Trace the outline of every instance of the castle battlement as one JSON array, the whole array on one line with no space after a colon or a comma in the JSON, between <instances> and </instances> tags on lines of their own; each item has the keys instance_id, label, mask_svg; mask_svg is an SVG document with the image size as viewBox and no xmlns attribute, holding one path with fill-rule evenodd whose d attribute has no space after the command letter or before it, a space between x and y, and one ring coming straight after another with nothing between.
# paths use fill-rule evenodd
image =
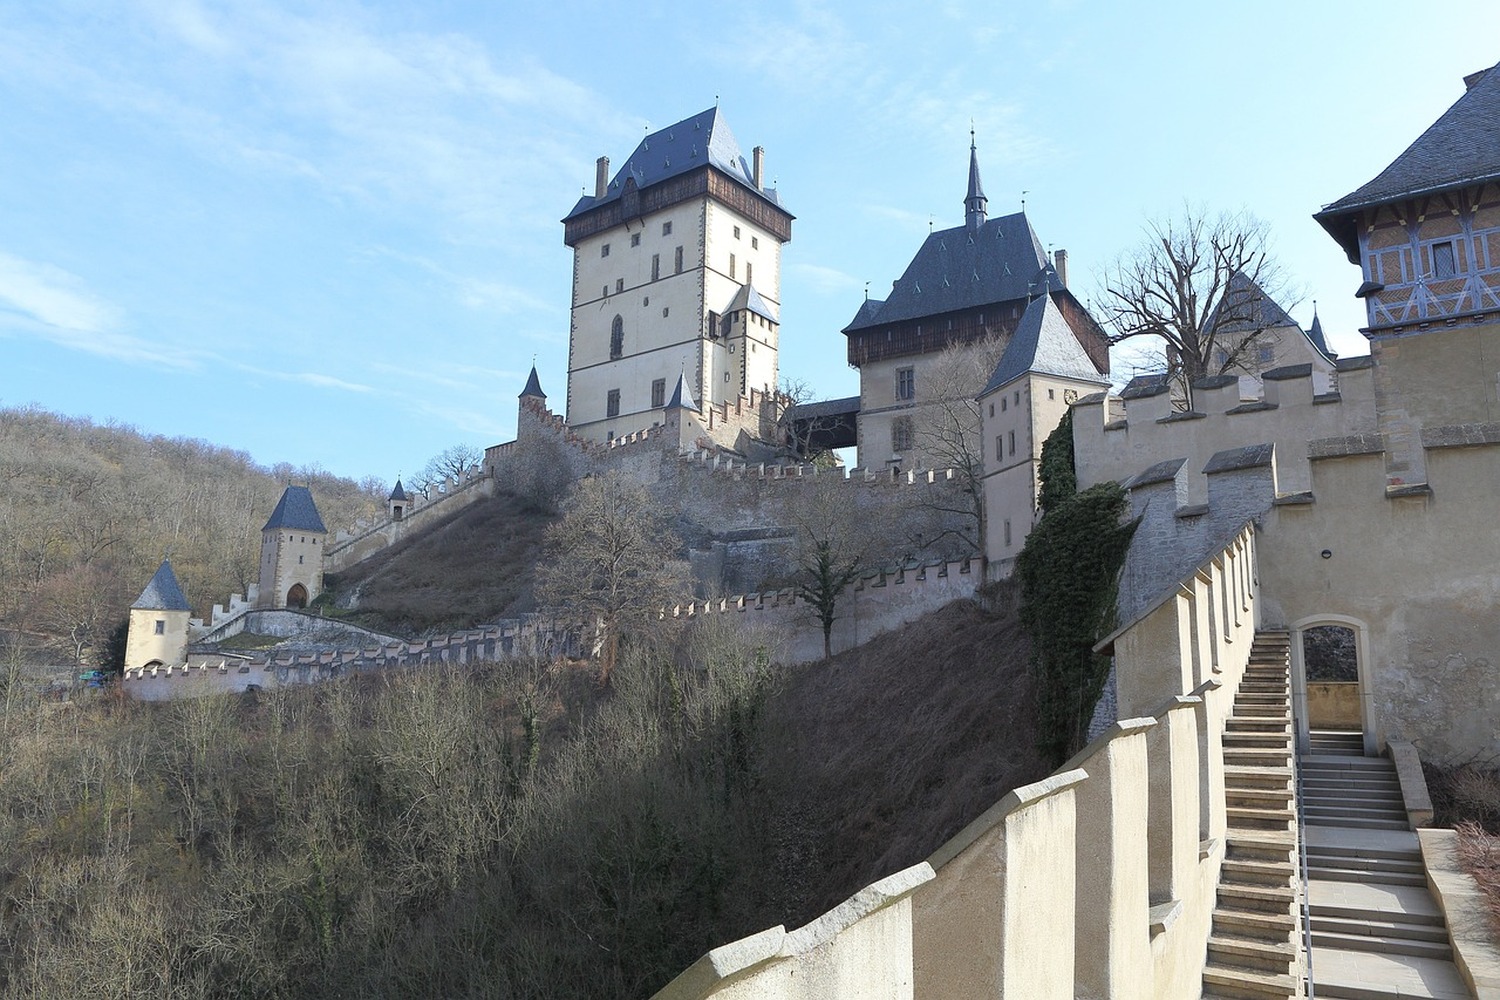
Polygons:
<instances>
[{"instance_id":1,"label":"castle battlement","mask_svg":"<svg viewBox=\"0 0 1500 1000\"><path fill-rule=\"evenodd\" d=\"M1086 397L1073 404L1075 459L1083 488L1108 479L1124 482L1163 462L1186 459L1186 505L1206 503L1208 484L1201 471L1212 455L1252 443L1275 444L1279 488L1290 495L1311 490L1309 459L1314 453L1313 442L1378 436L1373 359L1363 356L1338 362L1337 392L1315 393L1311 365L1292 366L1263 373L1262 396L1251 400L1242 399L1238 376L1220 376L1195 383L1191 410L1176 409L1167 384L1112 397L1102 393Z\"/></svg>"}]
</instances>

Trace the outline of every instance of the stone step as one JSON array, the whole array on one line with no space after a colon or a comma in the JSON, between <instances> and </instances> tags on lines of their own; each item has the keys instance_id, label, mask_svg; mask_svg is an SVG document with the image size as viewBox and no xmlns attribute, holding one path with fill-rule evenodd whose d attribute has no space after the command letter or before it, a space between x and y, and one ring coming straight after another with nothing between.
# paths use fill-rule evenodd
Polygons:
<instances>
[{"instance_id":1,"label":"stone step","mask_svg":"<svg viewBox=\"0 0 1500 1000\"><path fill-rule=\"evenodd\" d=\"M1290 751L1282 748L1250 747L1237 747L1225 746L1223 752L1226 765L1285 767L1290 759Z\"/></svg>"},{"instance_id":2,"label":"stone step","mask_svg":"<svg viewBox=\"0 0 1500 1000\"><path fill-rule=\"evenodd\" d=\"M1312 983L1315 994L1321 1000L1410 1000L1417 997L1432 1000L1472 1000L1473 996L1452 963L1420 956L1383 954L1322 947L1314 956Z\"/></svg>"},{"instance_id":3,"label":"stone step","mask_svg":"<svg viewBox=\"0 0 1500 1000\"><path fill-rule=\"evenodd\" d=\"M1297 817L1289 808L1271 809L1237 806L1226 806L1226 815L1230 826L1242 829L1290 830L1295 823Z\"/></svg>"},{"instance_id":4,"label":"stone step","mask_svg":"<svg viewBox=\"0 0 1500 1000\"><path fill-rule=\"evenodd\" d=\"M1253 783L1259 785L1283 784L1290 788L1289 783L1293 776L1292 768L1286 766L1277 767L1226 765L1224 769L1226 785L1240 781Z\"/></svg>"},{"instance_id":5,"label":"stone step","mask_svg":"<svg viewBox=\"0 0 1500 1000\"><path fill-rule=\"evenodd\" d=\"M1218 887L1218 905L1229 910L1277 914L1291 914L1296 904L1296 892L1288 885L1269 886L1259 885L1231 884L1221 881Z\"/></svg>"},{"instance_id":6,"label":"stone step","mask_svg":"<svg viewBox=\"0 0 1500 1000\"><path fill-rule=\"evenodd\" d=\"M1310 754L1302 754L1300 759L1304 769L1322 769L1343 771L1372 770L1394 773L1395 769L1393 764L1385 758L1361 756L1356 757Z\"/></svg>"},{"instance_id":7,"label":"stone step","mask_svg":"<svg viewBox=\"0 0 1500 1000\"><path fill-rule=\"evenodd\" d=\"M1281 734L1290 734L1290 722L1284 718L1268 717L1266 718L1237 714L1226 718L1226 732L1267 732Z\"/></svg>"},{"instance_id":8,"label":"stone step","mask_svg":"<svg viewBox=\"0 0 1500 1000\"><path fill-rule=\"evenodd\" d=\"M1423 887L1427 885L1425 874L1417 873L1382 871L1377 875L1366 868L1345 868L1316 865L1309 858L1308 877L1320 880L1367 884L1375 880L1382 884L1401 885Z\"/></svg>"},{"instance_id":9,"label":"stone step","mask_svg":"<svg viewBox=\"0 0 1500 1000\"><path fill-rule=\"evenodd\" d=\"M1208 944L1208 961L1216 964L1273 973L1290 973L1297 957L1297 948L1288 941L1275 942L1237 936L1216 934L1210 937Z\"/></svg>"},{"instance_id":10,"label":"stone step","mask_svg":"<svg viewBox=\"0 0 1500 1000\"><path fill-rule=\"evenodd\" d=\"M1422 940L1401 936L1390 936L1375 934L1349 934L1319 930L1315 928L1311 934L1314 947L1324 947L1355 951L1366 951L1387 954L1406 954L1451 961L1453 957L1452 949L1446 938L1442 942Z\"/></svg>"},{"instance_id":11,"label":"stone step","mask_svg":"<svg viewBox=\"0 0 1500 1000\"><path fill-rule=\"evenodd\" d=\"M1337 887L1324 887L1310 892L1308 912L1315 920L1344 921L1364 921L1372 926L1421 929L1446 935L1443 915L1425 895L1417 896L1408 890L1405 898L1394 894L1402 890L1387 889L1376 893L1380 900L1378 905L1362 905L1352 902L1326 901L1326 892ZM1423 905L1433 907L1429 910L1423 909Z\"/></svg>"},{"instance_id":12,"label":"stone step","mask_svg":"<svg viewBox=\"0 0 1500 1000\"><path fill-rule=\"evenodd\" d=\"M1367 830L1409 830L1409 823L1404 820L1394 820L1355 818L1332 816L1305 816L1305 825Z\"/></svg>"},{"instance_id":13,"label":"stone step","mask_svg":"<svg viewBox=\"0 0 1500 1000\"><path fill-rule=\"evenodd\" d=\"M1287 940L1296 928L1292 913L1252 911L1229 908L1221 905L1214 910L1212 920L1214 932L1269 941Z\"/></svg>"},{"instance_id":14,"label":"stone step","mask_svg":"<svg viewBox=\"0 0 1500 1000\"><path fill-rule=\"evenodd\" d=\"M1287 998L1295 995L1298 987L1297 981L1292 975L1285 973L1258 972L1230 967L1211 962L1204 968L1203 979L1205 990L1212 989L1220 996L1237 998L1237 1000L1258 1000L1262 998Z\"/></svg>"},{"instance_id":15,"label":"stone step","mask_svg":"<svg viewBox=\"0 0 1500 1000\"><path fill-rule=\"evenodd\" d=\"M1344 797L1363 794L1400 797L1401 793L1399 782L1395 779L1378 778L1358 776L1347 778L1318 776L1314 777L1303 771L1302 786L1305 796L1321 796Z\"/></svg>"},{"instance_id":16,"label":"stone step","mask_svg":"<svg viewBox=\"0 0 1500 1000\"><path fill-rule=\"evenodd\" d=\"M1425 870L1419 851L1392 856L1342 855L1310 846L1306 850L1309 865L1316 865L1334 870L1362 870L1378 882L1385 875L1406 874L1425 874Z\"/></svg>"},{"instance_id":17,"label":"stone step","mask_svg":"<svg viewBox=\"0 0 1500 1000\"><path fill-rule=\"evenodd\" d=\"M1233 805L1260 807L1288 807L1294 796L1292 789L1285 787L1258 787L1241 788L1231 787L1226 784L1225 792L1227 803Z\"/></svg>"},{"instance_id":18,"label":"stone step","mask_svg":"<svg viewBox=\"0 0 1500 1000\"><path fill-rule=\"evenodd\" d=\"M1290 863L1296 848L1295 836L1289 831L1230 829L1226 835L1226 859L1278 863Z\"/></svg>"},{"instance_id":19,"label":"stone step","mask_svg":"<svg viewBox=\"0 0 1500 1000\"><path fill-rule=\"evenodd\" d=\"M1314 914L1310 919L1309 925L1312 932L1349 935L1377 936L1446 944L1449 939L1445 928L1402 922L1371 920L1362 918L1342 919Z\"/></svg>"},{"instance_id":20,"label":"stone step","mask_svg":"<svg viewBox=\"0 0 1500 1000\"><path fill-rule=\"evenodd\" d=\"M1351 866L1365 861L1398 862L1418 865L1419 871L1422 864L1420 849L1416 847L1410 848L1380 845L1351 847L1334 844L1314 843L1310 836L1306 851L1310 860L1347 860Z\"/></svg>"},{"instance_id":21,"label":"stone step","mask_svg":"<svg viewBox=\"0 0 1500 1000\"><path fill-rule=\"evenodd\" d=\"M1290 861L1272 861L1256 859L1246 859L1226 858L1221 865L1221 881L1234 884L1247 885L1261 885L1282 887L1291 885L1295 875L1295 869Z\"/></svg>"},{"instance_id":22,"label":"stone step","mask_svg":"<svg viewBox=\"0 0 1500 1000\"><path fill-rule=\"evenodd\" d=\"M1404 808L1398 804L1385 804L1364 799L1350 799L1322 802L1309 802L1304 797L1304 816L1311 817L1315 815L1348 818L1396 819L1405 824L1406 817Z\"/></svg>"}]
</instances>

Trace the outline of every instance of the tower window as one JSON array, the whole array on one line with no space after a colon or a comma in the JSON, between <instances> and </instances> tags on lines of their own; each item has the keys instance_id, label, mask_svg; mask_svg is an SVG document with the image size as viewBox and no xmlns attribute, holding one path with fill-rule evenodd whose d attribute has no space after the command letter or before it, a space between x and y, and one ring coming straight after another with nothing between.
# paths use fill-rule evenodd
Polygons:
<instances>
[{"instance_id":1,"label":"tower window","mask_svg":"<svg viewBox=\"0 0 1500 1000\"><path fill-rule=\"evenodd\" d=\"M666 221L662 223L661 232L663 236L671 235L673 224L671 221Z\"/></svg>"},{"instance_id":2,"label":"tower window","mask_svg":"<svg viewBox=\"0 0 1500 1000\"><path fill-rule=\"evenodd\" d=\"M154 623L154 634L159 635L164 635L165 625L164 620L156 620Z\"/></svg>"},{"instance_id":3,"label":"tower window","mask_svg":"<svg viewBox=\"0 0 1500 1000\"><path fill-rule=\"evenodd\" d=\"M733 227L733 238L737 239L741 238L741 228L737 225Z\"/></svg>"},{"instance_id":4,"label":"tower window","mask_svg":"<svg viewBox=\"0 0 1500 1000\"><path fill-rule=\"evenodd\" d=\"M653 254L651 265L651 277L653 281L658 280L660 276L660 254Z\"/></svg>"},{"instance_id":5,"label":"tower window","mask_svg":"<svg viewBox=\"0 0 1500 1000\"><path fill-rule=\"evenodd\" d=\"M683 271L684 249L681 245L675 248L675 269L674 273L680 273Z\"/></svg>"},{"instance_id":6,"label":"tower window","mask_svg":"<svg viewBox=\"0 0 1500 1000\"><path fill-rule=\"evenodd\" d=\"M610 254L610 244L606 243L601 246L601 250L600 254L601 258L608 257Z\"/></svg>"},{"instance_id":7,"label":"tower window","mask_svg":"<svg viewBox=\"0 0 1500 1000\"><path fill-rule=\"evenodd\" d=\"M729 275L732 279L736 279L736 258L734 254L730 254L729 259Z\"/></svg>"},{"instance_id":8,"label":"tower window","mask_svg":"<svg viewBox=\"0 0 1500 1000\"><path fill-rule=\"evenodd\" d=\"M904 452L912 449L914 436L912 420L906 416L895 420L892 425L892 449L896 452Z\"/></svg>"},{"instance_id":9,"label":"tower window","mask_svg":"<svg viewBox=\"0 0 1500 1000\"><path fill-rule=\"evenodd\" d=\"M1003 524L1004 534L1004 543L1006 547L1010 547L1012 543L1011 523L1009 519L1005 519Z\"/></svg>"},{"instance_id":10,"label":"tower window","mask_svg":"<svg viewBox=\"0 0 1500 1000\"><path fill-rule=\"evenodd\" d=\"M909 367L896 370L896 395L898 400L914 400L914 369Z\"/></svg>"},{"instance_id":11,"label":"tower window","mask_svg":"<svg viewBox=\"0 0 1500 1000\"><path fill-rule=\"evenodd\" d=\"M752 236L750 241L752 249L758 249L758 237Z\"/></svg>"},{"instance_id":12,"label":"tower window","mask_svg":"<svg viewBox=\"0 0 1500 1000\"><path fill-rule=\"evenodd\" d=\"M1016 439L1015 430L1008 431L1008 452L1010 456L1014 456L1016 452Z\"/></svg>"},{"instance_id":13,"label":"tower window","mask_svg":"<svg viewBox=\"0 0 1500 1000\"><path fill-rule=\"evenodd\" d=\"M996 435L995 440L995 452L997 460L1004 458L1003 441L1003 435Z\"/></svg>"},{"instance_id":14,"label":"tower window","mask_svg":"<svg viewBox=\"0 0 1500 1000\"><path fill-rule=\"evenodd\" d=\"M616 280L615 291L618 293L623 292L623 278L619 278Z\"/></svg>"},{"instance_id":15,"label":"tower window","mask_svg":"<svg viewBox=\"0 0 1500 1000\"><path fill-rule=\"evenodd\" d=\"M665 404L665 379L657 379L653 381L651 391L651 406L654 408L662 408Z\"/></svg>"},{"instance_id":16,"label":"tower window","mask_svg":"<svg viewBox=\"0 0 1500 1000\"><path fill-rule=\"evenodd\" d=\"M618 417L620 410L620 389L609 389L607 395L606 412L606 416L610 418Z\"/></svg>"},{"instance_id":17,"label":"tower window","mask_svg":"<svg viewBox=\"0 0 1500 1000\"><path fill-rule=\"evenodd\" d=\"M631 240L630 245L637 248L640 244L640 233L635 233L631 235Z\"/></svg>"},{"instance_id":18,"label":"tower window","mask_svg":"<svg viewBox=\"0 0 1500 1000\"><path fill-rule=\"evenodd\" d=\"M1275 357L1275 350L1274 345L1267 344L1258 346L1258 360L1261 365L1270 365L1274 363Z\"/></svg>"},{"instance_id":19,"label":"tower window","mask_svg":"<svg viewBox=\"0 0 1500 1000\"><path fill-rule=\"evenodd\" d=\"M623 318L617 314L612 321L609 350L611 360L619 359L623 353Z\"/></svg>"},{"instance_id":20,"label":"tower window","mask_svg":"<svg viewBox=\"0 0 1500 1000\"><path fill-rule=\"evenodd\" d=\"M753 284L753 264L747 260L746 269L746 284Z\"/></svg>"},{"instance_id":21,"label":"tower window","mask_svg":"<svg viewBox=\"0 0 1500 1000\"><path fill-rule=\"evenodd\" d=\"M1452 278L1456 271L1456 260L1454 243L1449 241L1433 244L1431 249L1433 266L1433 273L1435 278Z\"/></svg>"}]
</instances>

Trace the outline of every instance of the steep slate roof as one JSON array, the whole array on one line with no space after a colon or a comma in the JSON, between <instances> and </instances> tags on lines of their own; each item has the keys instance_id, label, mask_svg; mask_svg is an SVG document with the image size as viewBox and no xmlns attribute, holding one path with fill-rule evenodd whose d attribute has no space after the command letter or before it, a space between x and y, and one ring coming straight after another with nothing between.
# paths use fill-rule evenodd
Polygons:
<instances>
[{"instance_id":1,"label":"steep slate roof","mask_svg":"<svg viewBox=\"0 0 1500 1000\"><path fill-rule=\"evenodd\" d=\"M1311 326L1306 332L1308 338L1321 353L1327 357L1332 358L1336 357L1328 347L1321 323L1315 309L1313 320Z\"/></svg>"},{"instance_id":2,"label":"steep slate roof","mask_svg":"<svg viewBox=\"0 0 1500 1000\"><path fill-rule=\"evenodd\" d=\"M689 172L706 164L714 167L774 204L780 205L778 193L773 189L758 189L754 183L751 166L743 155L735 138L715 107L646 136L609 183L603 198L583 195L563 221L618 199L623 194L626 178L634 178L637 188L644 188Z\"/></svg>"},{"instance_id":3,"label":"steep slate roof","mask_svg":"<svg viewBox=\"0 0 1500 1000\"><path fill-rule=\"evenodd\" d=\"M191 611L190 606L182 591L168 560L164 559L150 581L131 607L135 609Z\"/></svg>"},{"instance_id":4,"label":"steep slate roof","mask_svg":"<svg viewBox=\"0 0 1500 1000\"><path fill-rule=\"evenodd\" d=\"M763 317L773 322L780 322L774 310L752 286L748 285L742 285L726 311L731 312L746 309Z\"/></svg>"},{"instance_id":5,"label":"steep slate roof","mask_svg":"<svg viewBox=\"0 0 1500 1000\"><path fill-rule=\"evenodd\" d=\"M1250 299L1250 310L1244 318L1231 320L1223 328L1228 332L1293 328L1303 335L1317 351L1330 361L1337 357L1329 351L1320 322L1315 315L1311 330L1306 331L1249 276L1237 271L1231 278L1227 290L1206 322L1206 327L1213 330L1219 309L1224 308L1227 302L1233 302L1233 308L1238 311L1247 297Z\"/></svg>"},{"instance_id":6,"label":"steep slate roof","mask_svg":"<svg viewBox=\"0 0 1500 1000\"><path fill-rule=\"evenodd\" d=\"M848 333L885 324L994 303L1026 298L1049 280L1056 287L1063 287L1023 211L987 220L974 231L964 225L930 234L884 302L867 300L843 333Z\"/></svg>"},{"instance_id":7,"label":"steep slate roof","mask_svg":"<svg viewBox=\"0 0 1500 1000\"><path fill-rule=\"evenodd\" d=\"M980 399L1029 372L1073 379L1100 385L1108 384L1095 367L1050 295L1042 294L1029 304L1010 342L985 387L979 394Z\"/></svg>"},{"instance_id":8,"label":"steep slate roof","mask_svg":"<svg viewBox=\"0 0 1500 1000\"><path fill-rule=\"evenodd\" d=\"M393 490L389 495L388 500L399 501L405 501L409 499L403 487L402 481L398 478Z\"/></svg>"},{"instance_id":9,"label":"steep slate roof","mask_svg":"<svg viewBox=\"0 0 1500 1000\"><path fill-rule=\"evenodd\" d=\"M303 486L287 486L284 491L277 505L263 530L279 529L300 530L327 533L309 489Z\"/></svg>"},{"instance_id":10,"label":"steep slate roof","mask_svg":"<svg viewBox=\"0 0 1500 1000\"><path fill-rule=\"evenodd\" d=\"M685 373L681 373L665 409L682 408L697 412L701 412L685 382Z\"/></svg>"},{"instance_id":11,"label":"steep slate roof","mask_svg":"<svg viewBox=\"0 0 1500 1000\"><path fill-rule=\"evenodd\" d=\"M535 397L546 398L546 394L541 389L537 372L534 364L531 369L526 383L518 398Z\"/></svg>"},{"instance_id":12,"label":"steep slate roof","mask_svg":"<svg viewBox=\"0 0 1500 1000\"><path fill-rule=\"evenodd\" d=\"M1445 113L1375 178L1328 206L1314 216L1357 262L1357 231L1352 217L1360 210L1404 198L1500 178L1500 86L1499 65L1467 78L1468 89Z\"/></svg>"}]
</instances>

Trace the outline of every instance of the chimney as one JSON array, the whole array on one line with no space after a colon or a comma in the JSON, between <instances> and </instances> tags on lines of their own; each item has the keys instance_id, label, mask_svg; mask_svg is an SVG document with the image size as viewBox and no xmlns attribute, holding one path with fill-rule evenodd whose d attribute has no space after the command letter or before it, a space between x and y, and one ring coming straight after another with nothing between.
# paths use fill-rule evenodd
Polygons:
<instances>
[{"instance_id":1,"label":"chimney","mask_svg":"<svg viewBox=\"0 0 1500 1000\"><path fill-rule=\"evenodd\" d=\"M1054 268L1057 273L1060 284L1063 288L1067 288L1068 280L1067 270L1068 260L1067 250L1063 249L1057 249L1054 255Z\"/></svg>"},{"instance_id":2,"label":"chimney","mask_svg":"<svg viewBox=\"0 0 1500 1000\"><path fill-rule=\"evenodd\" d=\"M602 156L597 159L596 174L596 184L595 199L602 198L606 195L608 186L609 162L608 156Z\"/></svg>"},{"instance_id":3,"label":"chimney","mask_svg":"<svg viewBox=\"0 0 1500 1000\"><path fill-rule=\"evenodd\" d=\"M764 147L757 146L753 148L752 156L753 160L752 179L754 187L758 190L763 190Z\"/></svg>"}]
</instances>

